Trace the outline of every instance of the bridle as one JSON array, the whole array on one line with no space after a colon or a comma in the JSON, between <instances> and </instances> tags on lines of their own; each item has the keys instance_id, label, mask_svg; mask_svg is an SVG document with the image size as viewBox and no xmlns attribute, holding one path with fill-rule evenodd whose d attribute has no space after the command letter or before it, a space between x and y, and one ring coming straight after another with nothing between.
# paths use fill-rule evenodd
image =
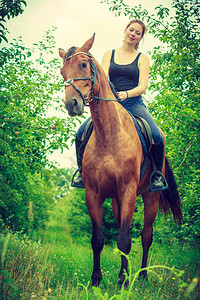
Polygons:
<instances>
[{"instance_id":1,"label":"bridle","mask_svg":"<svg viewBox=\"0 0 200 300\"><path fill-rule=\"evenodd\" d=\"M86 103L86 101L91 102L94 100L92 99L97 99L99 104L100 99L101 100L114 101L119 101L116 99L104 98L100 97L100 79L98 71L93 59L92 58L91 54L90 54L83 52L78 52L66 58L66 60L68 60L77 55L82 54L83 54L89 57L91 66L91 77L85 77L75 78L69 79L64 82L65 87L72 85L74 88L80 95L83 101L84 106ZM84 96L80 89L76 86L75 87L74 81L78 81L79 80L90 80L92 83L92 87L87 96L88 97L84 97ZM96 97L94 94L94 90L95 84L96 78L97 80L99 85L99 89L98 94ZM89 99L89 95L91 94L91 99Z\"/></svg>"}]
</instances>

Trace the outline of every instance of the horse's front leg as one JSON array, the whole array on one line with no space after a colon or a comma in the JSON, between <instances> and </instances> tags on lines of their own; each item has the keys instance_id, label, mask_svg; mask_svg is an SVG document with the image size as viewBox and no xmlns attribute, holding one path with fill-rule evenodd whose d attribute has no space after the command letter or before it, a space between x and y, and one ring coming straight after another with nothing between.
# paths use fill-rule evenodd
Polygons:
<instances>
[{"instance_id":1,"label":"horse's front leg","mask_svg":"<svg viewBox=\"0 0 200 300\"><path fill-rule=\"evenodd\" d=\"M118 249L127 255L130 253L131 247L131 243L130 228L134 211L135 207L136 197L132 192L130 196L130 194L124 197L123 198L119 207L119 221L120 227L119 234L117 239L117 243ZM128 275L128 262L127 258L123 255L121 255L121 267L119 275L119 284L121 288L123 284L124 283L124 288L127 288L129 283L128 278L125 283L124 282L125 281L126 277L125 273L126 274Z\"/></svg>"},{"instance_id":2,"label":"horse's front leg","mask_svg":"<svg viewBox=\"0 0 200 300\"><path fill-rule=\"evenodd\" d=\"M127 221L125 219L122 226L121 226L117 240L117 245L119 250L125 254L128 255L130 252L131 248L131 244L130 229ZM121 268L119 274L119 285L121 289L126 277L125 273L126 274L128 275L128 262L127 258L123 255L121 255ZM129 282L128 279L127 279L124 285L126 289L127 286L128 287Z\"/></svg>"},{"instance_id":3,"label":"horse's front leg","mask_svg":"<svg viewBox=\"0 0 200 300\"><path fill-rule=\"evenodd\" d=\"M100 264L100 257L104 244L104 238L101 227L102 227L102 203L95 197L91 197L91 193L90 192L90 197L86 197L86 202L92 223L92 230L93 230L91 242L92 247L93 251L93 265L92 282L92 286L99 286L99 284L102 278L102 276Z\"/></svg>"},{"instance_id":4,"label":"horse's front leg","mask_svg":"<svg viewBox=\"0 0 200 300\"><path fill-rule=\"evenodd\" d=\"M99 284L102 278L102 276L100 264L100 258L101 252L103 248L104 244L104 237L101 229L101 225L100 227L97 222L93 221L92 223L93 229L93 233L91 241L91 243L93 251L93 269L92 278L92 286L99 286Z\"/></svg>"}]
</instances>

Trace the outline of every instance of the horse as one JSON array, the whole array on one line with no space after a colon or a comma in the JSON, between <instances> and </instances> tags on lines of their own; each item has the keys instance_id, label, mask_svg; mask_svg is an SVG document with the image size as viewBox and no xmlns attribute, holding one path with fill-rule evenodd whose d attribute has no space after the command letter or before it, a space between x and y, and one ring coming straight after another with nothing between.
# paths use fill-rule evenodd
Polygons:
<instances>
[{"instance_id":1,"label":"horse","mask_svg":"<svg viewBox=\"0 0 200 300\"><path fill-rule=\"evenodd\" d=\"M148 251L152 243L153 235L153 224L156 217L159 206L166 214L172 211L175 222L181 224L182 220L181 204L176 184L172 170L166 157L164 157L162 172L168 183L168 190L152 192L149 189L149 181L151 173L151 168L149 165L143 178L140 183L140 172L141 166L144 160L144 155L141 143L135 125L131 116L118 102L111 89L106 75L100 65L90 52L94 41L94 35L86 41L82 47L71 47L66 53L63 49L59 48L59 54L63 61L63 65L61 68L61 73L64 79L65 87L65 105L68 112L69 116L79 116L83 114L85 105L89 105L93 124L93 131L85 149L82 164L82 177L85 188L85 199L92 225L92 235L91 242L93 253L93 259L92 286L98 286L102 278L100 263L100 257L104 244L104 238L102 230L102 221L103 215L102 208L104 201L108 198L112 198L112 208L113 214L119 226L119 233L117 239L117 246L121 253L121 268L119 274L119 286L128 285L126 274L128 274L128 263L127 256L130 252L131 248L131 242L130 229L135 207L137 195L142 195L144 206L144 223L141 235L142 239L143 254L141 268L147 268ZM147 270L141 270L140 276L147 277ZM163 132L161 132L166 147L166 141Z\"/></svg>"}]
</instances>

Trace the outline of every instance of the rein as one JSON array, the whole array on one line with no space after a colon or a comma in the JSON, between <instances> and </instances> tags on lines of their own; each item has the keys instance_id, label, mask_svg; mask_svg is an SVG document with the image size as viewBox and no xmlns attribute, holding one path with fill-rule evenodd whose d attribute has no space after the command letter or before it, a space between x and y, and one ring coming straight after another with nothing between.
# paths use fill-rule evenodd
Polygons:
<instances>
[{"instance_id":1,"label":"rein","mask_svg":"<svg viewBox=\"0 0 200 300\"><path fill-rule=\"evenodd\" d=\"M93 60L91 55L87 53L83 52L78 52L68 57L66 60L68 60L77 55L82 54L83 54L89 57L90 58L91 68L91 77L85 77L75 78L69 79L64 82L65 87L72 85L74 88L80 95L83 101L84 105L86 104L85 102L87 101L92 102L93 99L99 100L98 101L99 104L100 100L111 101L119 101L116 99L104 98L100 97L100 79L98 71L96 66ZM88 94L87 97L84 97L84 96L79 88L76 87L73 82L79 80L89 80L92 82L92 86L91 90ZM95 81L97 78L99 85L99 89L98 96L95 96L94 93ZM93 95L92 96L92 97L89 101L89 94Z\"/></svg>"}]
</instances>

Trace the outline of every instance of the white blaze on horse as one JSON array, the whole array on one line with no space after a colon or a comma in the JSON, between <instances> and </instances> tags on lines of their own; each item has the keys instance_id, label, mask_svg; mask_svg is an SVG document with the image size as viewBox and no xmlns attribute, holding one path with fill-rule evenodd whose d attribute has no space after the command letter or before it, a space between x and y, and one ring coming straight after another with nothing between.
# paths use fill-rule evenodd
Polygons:
<instances>
[{"instance_id":1,"label":"white blaze on horse","mask_svg":"<svg viewBox=\"0 0 200 300\"><path fill-rule=\"evenodd\" d=\"M77 115L81 115L84 111L84 106L89 103L93 125L93 131L86 147L83 158L82 167L82 176L85 189L85 198L87 207L91 218L93 231L91 243L93 251L94 260L94 264L92 276L92 285L98 286L102 278L100 263L100 255L104 245L104 237L102 231L102 219L103 215L102 210L103 204L106 198L112 198L112 208L114 216L119 226L119 234L117 240L117 245L120 251L128 255L131 249L131 242L130 229L137 196L142 195L144 206L144 224L142 232L142 242L143 250L142 269L147 266L148 251L152 243L153 233L153 224L158 210L159 202L165 213L172 212L176 222L181 223L182 219L181 205L176 185L172 171L166 158L164 158L162 172L166 177L168 184L168 189L164 191L150 192L149 187L149 182L151 171L150 164L140 182L140 172L142 164L145 158L141 142L135 125L131 116L116 100L112 92L106 76L101 66L89 52L94 42L94 35L80 48L71 47L67 52L59 48L59 53L63 60L63 65L61 72L65 82L65 105L70 116ZM122 285L125 279L124 272L128 273L128 263L126 257L121 255L121 269L119 275L119 284ZM139 274L145 277L147 274L146 269ZM161 133L165 142L164 134Z\"/></svg>"}]
</instances>

